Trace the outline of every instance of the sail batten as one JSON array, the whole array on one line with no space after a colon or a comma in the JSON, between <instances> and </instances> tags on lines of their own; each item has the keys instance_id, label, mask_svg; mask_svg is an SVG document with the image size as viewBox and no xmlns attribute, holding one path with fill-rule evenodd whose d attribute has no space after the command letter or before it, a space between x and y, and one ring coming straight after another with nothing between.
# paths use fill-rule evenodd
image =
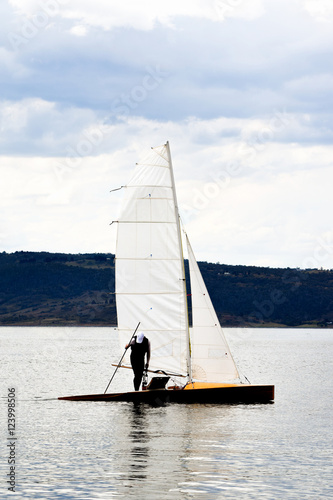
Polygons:
<instances>
[{"instance_id":1,"label":"sail batten","mask_svg":"<svg viewBox=\"0 0 333 500\"><path fill-rule=\"evenodd\" d=\"M140 224L170 224L170 222L166 221L142 221L138 220L137 223ZM134 223L131 221L116 221L120 224L129 224Z\"/></svg>"},{"instance_id":2,"label":"sail batten","mask_svg":"<svg viewBox=\"0 0 333 500\"><path fill-rule=\"evenodd\" d=\"M169 168L168 165L158 165L151 163L136 163L136 165L144 165L146 167L154 167L165 168Z\"/></svg>"}]
</instances>

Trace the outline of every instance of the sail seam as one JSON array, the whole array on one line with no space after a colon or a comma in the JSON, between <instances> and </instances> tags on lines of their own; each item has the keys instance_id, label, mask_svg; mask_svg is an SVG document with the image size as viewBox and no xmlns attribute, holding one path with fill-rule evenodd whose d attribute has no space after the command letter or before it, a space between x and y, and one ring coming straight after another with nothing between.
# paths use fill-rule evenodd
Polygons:
<instances>
[{"instance_id":1,"label":"sail seam","mask_svg":"<svg viewBox=\"0 0 333 500\"><path fill-rule=\"evenodd\" d=\"M134 221L127 220L121 221L123 220L116 221L119 223L138 224L136 223L143 224L177 224L173 221L152 221L148 220L146 221L132 220Z\"/></svg>"},{"instance_id":2,"label":"sail seam","mask_svg":"<svg viewBox=\"0 0 333 500\"><path fill-rule=\"evenodd\" d=\"M158 292L145 292L139 291L141 292L117 292L117 295L178 295L182 292L179 291L173 292L166 291Z\"/></svg>"},{"instance_id":3,"label":"sail seam","mask_svg":"<svg viewBox=\"0 0 333 500\"><path fill-rule=\"evenodd\" d=\"M172 201L172 198L164 196L165 197L160 197L156 196L152 197L153 196L149 193L150 194L143 196L135 198L138 200L152 200L150 199L157 200L167 200Z\"/></svg>"},{"instance_id":4,"label":"sail seam","mask_svg":"<svg viewBox=\"0 0 333 500\"><path fill-rule=\"evenodd\" d=\"M151 187L162 188L167 188L171 189L173 187L170 185L165 185L161 184L155 185L143 184L145 185L140 184L138 185L130 184L123 187L130 188L147 188Z\"/></svg>"},{"instance_id":5,"label":"sail seam","mask_svg":"<svg viewBox=\"0 0 333 500\"><path fill-rule=\"evenodd\" d=\"M144 163L136 163L136 165L141 166L150 166L164 168L169 168L169 166L167 165L150 164ZM164 159L166 158L161 157L166 161L168 161Z\"/></svg>"},{"instance_id":6,"label":"sail seam","mask_svg":"<svg viewBox=\"0 0 333 500\"><path fill-rule=\"evenodd\" d=\"M167 259L151 257L139 257L134 259L131 257L115 257L115 260L131 260L143 262L148 261L154 261L154 262L159 260L163 261L174 262L178 262L178 259L173 259L169 258ZM183 280L183 278L178 278L179 280Z\"/></svg>"}]
</instances>

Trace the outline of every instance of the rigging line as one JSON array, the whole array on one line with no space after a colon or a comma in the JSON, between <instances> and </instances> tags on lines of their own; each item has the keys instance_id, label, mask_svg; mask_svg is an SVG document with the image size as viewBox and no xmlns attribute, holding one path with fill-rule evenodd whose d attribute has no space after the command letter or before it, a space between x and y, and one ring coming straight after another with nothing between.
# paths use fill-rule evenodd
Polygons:
<instances>
[{"instance_id":1,"label":"rigging line","mask_svg":"<svg viewBox=\"0 0 333 500\"><path fill-rule=\"evenodd\" d=\"M105 394L109 387L118 369L121 365L121 363L126 353L127 349L126 347L125 350L114 372L104 392L104 394ZM131 342L137 330L138 329L141 322L139 322L136 327L134 331L128 344Z\"/></svg>"},{"instance_id":2,"label":"rigging line","mask_svg":"<svg viewBox=\"0 0 333 500\"><path fill-rule=\"evenodd\" d=\"M121 186L118 188L116 188L109 191L112 192L120 190L125 187L127 186L124 185L122 186Z\"/></svg>"},{"instance_id":3,"label":"rigging line","mask_svg":"<svg viewBox=\"0 0 333 500\"><path fill-rule=\"evenodd\" d=\"M176 377L188 377L188 374L185 375L172 373L165 372L164 370L159 369L157 370L152 371L151 369L152 373L161 373L167 376Z\"/></svg>"},{"instance_id":4,"label":"rigging line","mask_svg":"<svg viewBox=\"0 0 333 500\"><path fill-rule=\"evenodd\" d=\"M181 230L178 204L176 192L174 174L169 143L168 140L165 146L169 164L171 183L172 187L174 207L174 211L176 222L177 233L178 239L178 244L179 256L182 267L182 277L184 278L183 285L183 291L185 315L185 327L187 338L187 354L186 359L187 357L188 380L192 380L191 353L191 343L189 326L188 309L187 293L186 288L184 257L183 251Z\"/></svg>"},{"instance_id":5,"label":"rigging line","mask_svg":"<svg viewBox=\"0 0 333 500\"><path fill-rule=\"evenodd\" d=\"M240 373L240 375L242 375L246 380L250 385L251 383L244 373Z\"/></svg>"},{"instance_id":6,"label":"rigging line","mask_svg":"<svg viewBox=\"0 0 333 500\"><path fill-rule=\"evenodd\" d=\"M184 223L180 214L179 215L180 222L181 226L181 229L184 234L187 239L188 237L187 232L186 232Z\"/></svg>"},{"instance_id":7,"label":"rigging line","mask_svg":"<svg viewBox=\"0 0 333 500\"><path fill-rule=\"evenodd\" d=\"M167 375L165 376L182 377L187 377L188 375L187 373L186 375L180 374L170 373L160 369L154 370L148 369L147 371L151 373L162 374ZM120 365L119 368L133 369L132 368L131 366L124 365ZM117 366L119 365L113 364L111 365L113 366Z\"/></svg>"},{"instance_id":8,"label":"rigging line","mask_svg":"<svg viewBox=\"0 0 333 500\"><path fill-rule=\"evenodd\" d=\"M155 151L156 149L156 147L153 147L150 149L154 150L155 153L159 156L165 161L169 163L168 158L169 157L165 158L159 151ZM158 146L160 147L164 147L166 150L166 145L162 145L164 146Z\"/></svg>"}]
</instances>

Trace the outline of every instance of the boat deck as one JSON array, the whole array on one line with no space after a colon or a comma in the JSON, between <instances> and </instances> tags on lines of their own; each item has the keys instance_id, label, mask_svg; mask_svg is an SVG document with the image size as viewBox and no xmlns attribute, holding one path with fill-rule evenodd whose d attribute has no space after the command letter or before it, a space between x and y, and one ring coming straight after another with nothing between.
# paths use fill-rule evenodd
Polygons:
<instances>
[{"instance_id":1,"label":"boat deck","mask_svg":"<svg viewBox=\"0 0 333 500\"><path fill-rule=\"evenodd\" d=\"M156 404L167 403L215 403L219 404L242 403L270 403L274 401L274 385L228 384L208 384L195 382L189 384L183 389L161 389L137 391L120 393L98 394L59 397L58 400L83 401L103 401L114 402L121 401Z\"/></svg>"}]
</instances>

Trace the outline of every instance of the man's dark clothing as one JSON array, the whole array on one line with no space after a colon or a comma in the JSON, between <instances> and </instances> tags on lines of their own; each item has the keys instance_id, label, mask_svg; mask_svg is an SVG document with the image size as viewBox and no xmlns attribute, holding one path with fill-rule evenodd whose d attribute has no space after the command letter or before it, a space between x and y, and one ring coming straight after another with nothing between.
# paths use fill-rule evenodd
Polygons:
<instances>
[{"instance_id":1,"label":"man's dark clothing","mask_svg":"<svg viewBox=\"0 0 333 500\"><path fill-rule=\"evenodd\" d=\"M130 345L131 349L131 353L130 358L131 363L134 374L134 387L136 391L139 390L143 375L144 367L145 356L149 351L149 344L148 339L144 336L142 343L136 343L136 335L134 338L135 342Z\"/></svg>"}]
</instances>

